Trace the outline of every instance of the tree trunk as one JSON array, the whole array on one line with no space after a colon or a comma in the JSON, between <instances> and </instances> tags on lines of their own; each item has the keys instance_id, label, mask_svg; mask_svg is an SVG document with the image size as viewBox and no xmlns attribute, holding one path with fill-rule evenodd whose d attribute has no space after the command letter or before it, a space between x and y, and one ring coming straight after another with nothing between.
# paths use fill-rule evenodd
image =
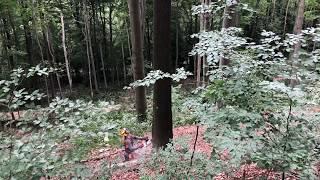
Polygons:
<instances>
[{"instance_id":1,"label":"tree trunk","mask_svg":"<svg viewBox=\"0 0 320 180\"><path fill-rule=\"evenodd\" d=\"M163 147L173 138L172 126L172 112L171 83L171 79L166 78L157 81L154 86L153 111L152 135L153 139L153 144L156 149ZM172 69L171 70L172 64L170 53L171 51L170 28L171 6L171 0L154 0L154 55L154 70L160 70L166 73L171 73Z\"/></svg>"},{"instance_id":2,"label":"tree trunk","mask_svg":"<svg viewBox=\"0 0 320 180\"><path fill-rule=\"evenodd\" d=\"M111 61L112 63L113 58L112 60L113 56L113 32L112 17L113 7L112 2L110 2L109 9L109 18L108 16L109 20L109 61ZM112 73L112 82L114 85L114 71ZM111 68L113 71L114 69L115 68Z\"/></svg>"},{"instance_id":3,"label":"tree trunk","mask_svg":"<svg viewBox=\"0 0 320 180\"><path fill-rule=\"evenodd\" d=\"M287 22L288 12L290 4L290 0L288 0L287 3L286 9L284 22L283 33L283 37L285 37L286 31Z\"/></svg>"},{"instance_id":4,"label":"tree trunk","mask_svg":"<svg viewBox=\"0 0 320 180\"><path fill-rule=\"evenodd\" d=\"M57 65L54 54L54 50L52 44L50 40L49 33L50 35L49 31L50 31L48 26L46 33L46 36L48 47L49 52L51 56L52 62L54 68L57 69ZM60 75L56 69L55 72L54 70L57 79L58 89L59 87L60 96L63 97L61 84L60 79Z\"/></svg>"},{"instance_id":5,"label":"tree trunk","mask_svg":"<svg viewBox=\"0 0 320 180\"><path fill-rule=\"evenodd\" d=\"M301 43L299 42L293 46L293 51L294 52L290 53L289 60L291 64L292 68L291 72L291 76L296 76L295 77L295 79L294 79L291 77L290 86L293 87L296 85L297 79L296 69L294 69L299 67L296 67L300 64L298 62L300 47L301 49ZM296 18L293 33L297 35L300 34L301 34L303 26L304 19L305 1L306 0L300 0L299 2L297 15Z\"/></svg>"},{"instance_id":6,"label":"tree trunk","mask_svg":"<svg viewBox=\"0 0 320 180\"><path fill-rule=\"evenodd\" d=\"M99 43L100 57L102 67L103 75L104 82L105 88L106 90L108 88L106 75L105 68L104 60L103 56L102 45L103 44Z\"/></svg>"},{"instance_id":7,"label":"tree trunk","mask_svg":"<svg viewBox=\"0 0 320 180\"><path fill-rule=\"evenodd\" d=\"M202 56L198 55L197 58L198 56L197 69L197 87L201 86L201 77L202 63L204 60ZM204 27L205 22L203 21L205 21L204 14L202 13L200 13L199 16L200 32L203 32L205 30ZM204 0L200 0L202 6L206 5L205 4ZM203 75L204 77L204 74Z\"/></svg>"},{"instance_id":8,"label":"tree trunk","mask_svg":"<svg viewBox=\"0 0 320 180\"><path fill-rule=\"evenodd\" d=\"M64 18L62 11L60 14L61 21L62 37L62 47L63 47L65 63L67 74L69 84L70 92L72 92L72 78L70 70L70 63L68 59L67 50L65 40L65 35Z\"/></svg>"},{"instance_id":9,"label":"tree trunk","mask_svg":"<svg viewBox=\"0 0 320 180\"><path fill-rule=\"evenodd\" d=\"M93 78L93 84L94 82L96 92L99 92L99 88L97 79L95 63L93 51L92 47L91 36L90 25L87 15L84 16L86 16L85 20L86 32L87 37L86 37L88 42L89 50L90 55L91 67Z\"/></svg>"},{"instance_id":10,"label":"tree trunk","mask_svg":"<svg viewBox=\"0 0 320 180\"><path fill-rule=\"evenodd\" d=\"M237 20L238 16L236 10L237 6L239 2L238 0L235 4L229 5L231 4L226 4L224 11L222 27L222 29L226 29L232 27L236 27L238 22ZM220 59L219 66L221 68L229 64L230 63L229 59L223 57Z\"/></svg>"},{"instance_id":11,"label":"tree trunk","mask_svg":"<svg viewBox=\"0 0 320 180\"><path fill-rule=\"evenodd\" d=\"M28 25L26 21L24 25L23 24L25 38L26 44L26 49L28 62L32 67L33 63L33 55L32 48L33 50L32 46L33 48L32 40L32 36L30 31L30 27L29 29Z\"/></svg>"},{"instance_id":12,"label":"tree trunk","mask_svg":"<svg viewBox=\"0 0 320 180\"><path fill-rule=\"evenodd\" d=\"M126 60L125 59L124 46L122 42L121 45L122 56L123 64L123 71L124 83L126 86L127 82L127 78L126 73L127 75L126 70Z\"/></svg>"},{"instance_id":13,"label":"tree trunk","mask_svg":"<svg viewBox=\"0 0 320 180\"><path fill-rule=\"evenodd\" d=\"M131 34L132 52L132 62L134 81L141 80L144 78L144 67L143 46L143 35L142 30L141 11L139 7L139 3L135 0L128 0L129 13L130 17ZM146 111L147 107L146 102L146 91L144 86L140 86L142 87L137 87L135 90L136 106L137 118L140 122L145 120L146 118Z\"/></svg>"},{"instance_id":14,"label":"tree trunk","mask_svg":"<svg viewBox=\"0 0 320 180\"><path fill-rule=\"evenodd\" d=\"M12 43L11 36L9 28L7 24L7 21L4 17L3 19L4 29L6 36L6 51L8 55L8 65L10 70L14 69L14 60L12 48Z\"/></svg>"},{"instance_id":15,"label":"tree trunk","mask_svg":"<svg viewBox=\"0 0 320 180\"><path fill-rule=\"evenodd\" d=\"M46 56L48 63L51 67L53 67L52 63L53 64L50 59L52 58L50 58L49 47L47 41L46 34L44 29L42 26L42 30L43 42L45 48ZM55 96L55 91L54 78L52 74L50 73L48 78L49 78L51 93L51 97L54 98Z\"/></svg>"},{"instance_id":16,"label":"tree trunk","mask_svg":"<svg viewBox=\"0 0 320 180\"><path fill-rule=\"evenodd\" d=\"M255 19L255 21L252 21L251 26L251 31L250 35L251 33L251 38L253 38L254 39L257 33L258 32L256 32L258 28L257 29L259 22L258 24L259 20L259 14L256 12L259 10L260 4L260 0L257 0L255 6L255 12L253 12Z\"/></svg>"},{"instance_id":17,"label":"tree trunk","mask_svg":"<svg viewBox=\"0 0 320 180\"><path fill-rule=\"evenodd\" d=\"M176 46L175 51L176 49L175 60L175 68L178 68L179 60L179 24L178 9L178 4L176 8L177 9L176 12L177 10L176 15L176 37L175 42L176 40L175 44Z\"/></svg>"},{"instance_id":18,"label":"tree trunk","mask_svg":"<svg viewBox=\"0 0 320 180\"><path fill-rule=\"evenodd\" d=\"M88 31L87 14L84 14L84 33L83 31L86 43L86 49L88 68L88 77L89 79L90 93L92 99L94 95L93 90L92 80L91 69L91 54L89 48L90 50L89 39L88 41L89 36Z\"/></svg>"}]
</instances>

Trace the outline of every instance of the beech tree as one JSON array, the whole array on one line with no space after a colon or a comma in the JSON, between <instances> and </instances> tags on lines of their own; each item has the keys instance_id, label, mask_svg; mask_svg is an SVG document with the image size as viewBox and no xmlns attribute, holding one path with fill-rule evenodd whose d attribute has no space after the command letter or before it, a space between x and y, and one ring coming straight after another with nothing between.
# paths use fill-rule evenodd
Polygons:
<instances>
[{"instance_id":1,"label":"beech tree","mask_svg":"<svg viewBox=\"0 0 320 180\"><path fill-rule=\"evenodd\" d=\"M165 78L157 81L154 86L153 105L153 117L152 130L153 144L155 148L164 147L173 137L172 126L172 111L171 107L172 103L171 92L171 79ZM154 0L154 28L153 26L154 34L154 48L153 53L154 57L153 62L153 70L160 70L166 73L171 73L172 62L170 53L171 49L170 32L171 0Z\"/></svg>"},{"instance_id":2,"label":"beech tree","mask_svg":"<svg viewBox=\"0 0 320 180\"><path fill-rule=\"evenodd\" d=\"M144 22L142 17L143 13L142 14L143 8L142 9L140 5L141 4L139 1L135 0L128 0L129 14L130 19L131 33L132 55L131 57L132 61L132 65L134 80L140 80L144 78L144 67L143 46L143 30L142 26L143 22ZM135 102L138 119L138 121L144 121L146 117L146 111L147 107L146 102L146 91L144 86L140 86L135 89Z\"/></svg>"}]
</instances>

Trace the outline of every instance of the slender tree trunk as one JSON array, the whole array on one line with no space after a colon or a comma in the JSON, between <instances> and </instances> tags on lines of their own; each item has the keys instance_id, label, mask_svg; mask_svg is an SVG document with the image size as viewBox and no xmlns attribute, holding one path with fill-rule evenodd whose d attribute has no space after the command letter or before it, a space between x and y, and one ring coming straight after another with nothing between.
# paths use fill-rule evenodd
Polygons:
<instances>
[{"instance_id":1,"label":"slender tree trunk","mask_svg":"<svg viewBox=\"0 0 320 180\"><path fill-rule=\"evenodd\" d=\"M35 35L36 41L40 51L41 61L44 65L45 64L44 55L43 49L40 42L38 35L35 33ZM49 91L48 82L48 78L45 76L44 75L45 86L47 98L47 100L48 106L50 103L50 98Z\"/></svg>"},{"instance_id":2,"label":"slender tree trunk","mask_svg":"<svg viewBox=\"0 0 320 180\"><path fill-rule=\"evenodd\" d=\"M176 37L175 42L176 40L175 44L176 42L176 46L175 50L176 48L175 63L175 68L178 68L179 54L179 24L178 9L178 5L177 5L176 20Z\"/></svg>"},{"instance_id":3,"label":"slender tree trunk","mask_svg":"<svg viewBox=\"0 0 320 180\"><path fill-rule=\"evenodd\" d=\"M202 82L201 84L201 78L202 66L203 68L202 63L204 60L203 56L198 55L197 70L197 87L201 86ZM203 32L205 30L204 27L205 22L203 21L205 21L204 14L202 13L200 14L199 15L199 20L200 28L200 32ZM206 5L205 4L204 0L200 0L202 6ZM203 75L204 77L204 74Z\"/></svg>"},{"instance_id":4,"label":"slender tree trunk","mask_svg":"<svg viewBox=\"0 0 320 180\"><path fill-rule=\"evenodd\" d=\"M99 88L97 79L95 63L93 51L92 46L91 38L90 23L87 16L88 16L86 13L85 17L85 21L86 31L87 38L86 36L88 42L89 50L91 64L91 68L93 77L93 84L94 82L96 92L99 92Z\"/></svg>"},{"instance_id":5,"label":"slender tree trunk","mask_svg":"<svg viewBox=\"0 0 320 180\"><path fill-rule=\"evenodd\" d=\"M31 67L33 64L33 55L32 48L33 50L32 46L33 48L32 40L32 36L30 30L30 29L26 23L26 21L24 26L23 24L25 38L26 44L26 48L28 63L30 63Z\"/></svg>"},{"instance_id":6,"label":"slender tree trunk","mask_svg":"<svg viewBox=\"0 0 320 180\"><path fill-rule=\"evenodd\" d=\"M49 51L49 47L46 39L46 34L44 29L42 26L42 30L43 42L45 48L46 56L48 63L50 66L51 67L55 67L52 64L50 55ZM48 78L49 80L50 87L51 91L51 97L54 98L55 96L55 91L54 78L52 74L50 73ZM49 94L48 95L49 97Z\"/></svg>"},{"instance_id":7,"label":"slender tree trunk","mask_svg":"<svg viewBox=\"0 0 320 180\"><path fill-rule=\"evenodd\" d=\"M203 16L203 29L204 31L208 31L211 26L210 15L210 13L204 13ZM205 55L203 58L203 84L205 84L208 80L207 76L208 68L207 56ZM204 4L205 6L209 6L211 2L211 0L204 0Z\"/></svg>"},{"instance_id":8,"label":"slender tree trunk","mask_svg":"<svg viewBox=\"0 0 320 180\"><path fill-rule=\"evenodd\" d=\"M132 61L133 71L134 81L141 80L144 78L144 67L143 46L143 35L142 31L141 10L141 6L139 9L139 3L135 0L128 0L129 13L130 17L131 34L132 52ZM140 86L142 87L137 87L135 90L136 105L137 117L138 121L145 121L146 117L146 111L147 107L146 102L146 91L144 86Z\"/></svg>"},{"instance_id":9,"label":"slender tree trunk","mask_svg":"<svg viewBox=\"0 0 320 180\"><path fill-rule=\"evenodd\" d=\"M290 4L290 0L288 0L287 3L286 9L284 22L283 33L283 38L285 36L286 32L287 20L288 12Z\"/></svg>"},{"instance_id":10,"label":"slender tree trunk","mask_svg":"<svg viewBox=\"0 0 320 180\"><path fill-rule=\"evenodd\" d=\"M112 61L113 61L113 34L113 27L112 20L113 6L112 2L110 2L109 7L109 17L108 15L109 21L109 60ZM114 85L114 66L112 69L112 82Z\"/></svg>"},{"instance_id":11,"label":"slender tree trunk","mask_svg":"<svg viewBox=\"0 0 320 180\"><path fill-rule=\"evenodd\" d=\"M88 63L88 77L89 79L90 93L92 99L94 95L93 90L92 80L91 65L92 60L91 59L91 54L89 49L90 49L89 41L88 38L89 40L88 27L88 22L86 21L88 21L87 17L88 19L86 12L84 15L84 22L85 20L84 24L85 28L84 26L84 35L86 43L86 51Z\"/></svg>"},{"instance_id":12,"label":"slender tree trunk","mask_svg":"<svg viewBox=\"0 0 320 180\"><path fill-rule=\"evenodd\" d=\"M65 39L65 35L64 18L62 11L60 14L61 21L62 37L62 47L63 47L65 63L67 74L69 84L70 92L72 92L72 78L70 70L70 63L68 59L67 49L66 46Z\"/></svg>"},{"instance_id":13,"label":"slender tree trunk","mask_svg":"<svg viewBox=\"0 0 320 180\"><path fill-rule=\"evenodd\" d=\"M240 0L236 3L231 5L226 4L228 5L225 6L223 18L222 29L226 29L232 27L234 27L238 25L236 20L238 15L237 16L238 11L237 13L236 9ZM229 59L223 57L220 59L219 66L221 68L229 64L230 63Z\"/></svg>"},{"instance_id":14,"label":"slender tree trunk","mask_svg":"<svg viewBox=\"0 0 320 180\"><path fill-rule=\"evenodd\" d=\"M147 32L146 37L147 45L146 49L147 53L147 60L150 62L152 62L152 58L151 51L152 48L151 37L150 22L148 21L150 21L147 17L146 22L146 30L147 30L146 34Z\"/></svg>"},{"instance_id":15,"label":"slender tree trunk","mask_svg":"<svg viewBox=\"0 0 320 180\"><path fill-rule=\"evenodd\" d=\"M15 65L14 63L14 59L12 51L12 41L10 32L9 28L7 24L7 21L4 17L3 19L4 29L6 36L6 49L8 56L8 63L9 69L13 70Z\"/></svg>"},{"instance_id":16,"label":"slender tree trunk","mask_svg":"<svg viewBox=\"0 0 320 180\"><path fill-rule=\"evenodd\" d=\"M166 78L157 81L154 86L153 117L152 130L153 144L156 149L166 146L173 137L172 126L172 114L171 83L171 79ZM171 0L154 0L154 61L153 65L155 70L160 70L166 73L171 73L172 69L172 63L170 54L171 50L170 29L171 5Z\"/></svg>"},{"instance_id":17,"label":"slender tree trunk","mask_svg":"<svg viewBox=\"0 0 320 180\"><path fill-rule=\"evenodd\" d=\"M48 49L51 56L52 62L54 68L57 69L57 65L54 54L54 50L52 44L50 40L49 34L51 33L49 33L50 31L48 26L46 32L46 36L48 47ZM59 87L60 96L63 97L61 84L60 80L60 76L57 70L54 71L57 79L58 89Z\"/></svg>"},{"instance_id":18,"label":"slender tree trunk","mask_svg":"<svg viewBox=\"0 0 320 180\"><path fill-rule=\"evenodd\" d=\"M297 72L296 68L298 68L299 62L298 64L299 52L301 48L301 44L299 41L298 43L294 45L292 54L291 52L290 54L289 61L290 61L292 68L291 76L295 76L295 79L291 78L290 82L290 86L293 87L296 85L297 81L297 76L296 72ZM297 35L300 34L301 34L303 26L304 20L305 1L306 0L300 0L299 2L297 15L296 18L293 33Z\"/></svg>"},{"instance_id":19,"label":"slender tree trunk","mask_svg":"<svg viewBox=\"0 0 320 180\"><path fill-rule=\"evenodd\" d=\"M130 38L131 39L129 31L130 31L127 25L127 22L125 21L126 26L127 38L128 46L129 54L130 58L132 56L131 43L129 42L131 42Z\"/></svg>"},{"instance_id":20,"label":"slender tree trunk","mask_svg":"<svg viewBox=\"0 0 320 180\"><path fill-rule=\"evenodd\" d=\"M127 82L127 78L126 73L127 75L126 70L126 63L125 59L124 46L122 42L121 45L122 54L123 66L123 71L124 83L126 86Z\"/></svg>"},{"instance_id":21,"label":"slender tree trunk","mask_svg":"<svg viewBox=\"0 0 320 180\"><path fill-rule=\"evenodd\" d=\"M104 82L105 88L106 90L108 87L107 82L106 73L103 55L102 45L103 44L99 43L100 57L102 67L103 75Z\"/></svg>"},{"instance_id":22,"label":"slender tree trunk","mask_svg":"<svg viewBox=\"0 0 320 180\"><path fill-rule=\"evenodd\" d=\"M116 69L117 83L118 87L120 87L120 77L119 73L118 64L116 65Z\"/></svg>"},{"instance_id":23,"label":"slender tree trunk","mask_svg":"<svg viewBox=\"0 0 320 180\"><path fill-rule=\"evenodd\" d=\"M202 56L201 58L198 54L197 59L197 87L201 86L201 76L202 62Z\"/></svg>"}]
</instances>

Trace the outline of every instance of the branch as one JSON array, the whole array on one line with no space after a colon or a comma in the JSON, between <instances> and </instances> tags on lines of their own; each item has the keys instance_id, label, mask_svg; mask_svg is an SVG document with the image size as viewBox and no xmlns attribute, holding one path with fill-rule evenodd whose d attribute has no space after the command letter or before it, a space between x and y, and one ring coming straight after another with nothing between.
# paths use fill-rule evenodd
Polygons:
<instances>
[{"instance_id":1,"label":"branch","mask_svg":"<svg viewBox=\"0 0 320 180\"><path fill-rule=\"evenodd\" d=\"M195 142L194 143L192 155L190 161L190 168L191 168L193 164L193 160L196 147L198 137L199 133L199 125L197 125L196 134Z\"/></svg>"}]
</instances>

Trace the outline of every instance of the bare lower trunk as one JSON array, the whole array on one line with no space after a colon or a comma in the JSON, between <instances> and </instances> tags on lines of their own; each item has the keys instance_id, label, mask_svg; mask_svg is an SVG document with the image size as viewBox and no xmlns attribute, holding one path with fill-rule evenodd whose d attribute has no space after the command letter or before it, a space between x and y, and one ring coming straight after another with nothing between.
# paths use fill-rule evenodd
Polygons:
<instances>
[{"instance_id":1,"label":"bare lower trunk","mask_svg":"<svg viewBox=\"0 0 320 180\"><path fill-rule=\"evenodd\" d=\"M171 80L167 78L156 81L154 86L153 109L152 135L153 143L153 147L157 149L161 148L166 146L173 137L172 126L173 128L172 117L172 111L171 84ZM166 73L172 73L172 65L170 52L171 52L170 28L171 8L171 0L155 0L154 3L154 44L154 64L154 70L160 70Z\"/></svg>"},{"instance_id":2,"label":"bare lower trunk","mask_svg":"<svg viewBox=\"0 0 320 180\"><path fill-rule=\"evenodd\" d=\"M134 80L136 81L144 78L144 67L143 46L143 39L141 16L142 16L141 12L141 8L139 8L139 2L138 4L136 0L128 0L128 4L130 17L131 35L132 51L132 63ZM144 121L146 117L146 111L147 107L146 102L146 92L145 87L141 86L142 87L137 87L135 90L137 118L140 121Z\"/></svg>"}]
</instances>

